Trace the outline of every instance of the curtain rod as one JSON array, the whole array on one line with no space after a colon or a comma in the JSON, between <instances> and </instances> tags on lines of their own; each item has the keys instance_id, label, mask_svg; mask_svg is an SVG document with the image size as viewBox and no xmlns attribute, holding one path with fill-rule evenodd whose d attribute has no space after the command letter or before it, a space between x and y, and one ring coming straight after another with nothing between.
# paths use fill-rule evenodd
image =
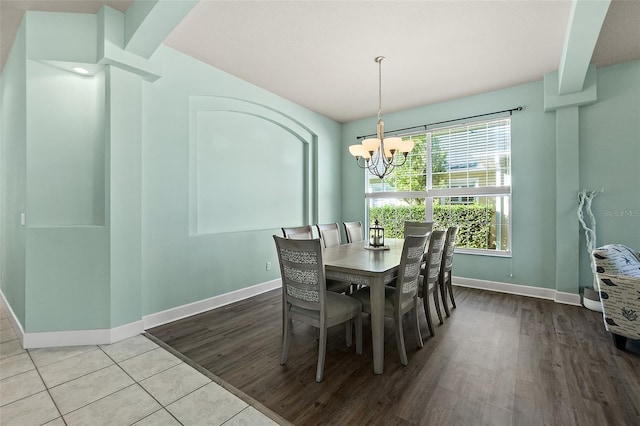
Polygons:
<instances>
[{"instance_id":1,"label":"curtain rod","mask_svg":"<svg viewBox=\"0 0 640 426\"><path fill-rule=\"evenodd\" d=\"M422 128L426 131L429 126L431 126L464 120L469 119L509 112L510 117L514 111L520 111L523 109L522 105L514 108L488 113L481 114L448 120L437 122L416 126L387 131L384 133L395 133L410 130L418 129ZM359 136L355 139L360 139L367 138L373 136L377 136L377 134L368 134L370 135Z\"/></svg>"}]
</instances>

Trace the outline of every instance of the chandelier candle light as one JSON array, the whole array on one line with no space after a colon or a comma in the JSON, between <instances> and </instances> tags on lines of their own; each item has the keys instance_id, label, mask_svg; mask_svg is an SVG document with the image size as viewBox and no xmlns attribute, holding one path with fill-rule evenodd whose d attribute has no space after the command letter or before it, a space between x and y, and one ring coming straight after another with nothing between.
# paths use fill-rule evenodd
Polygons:
<instances>
[{"instance_id":1,"label":"chandelier candle light","mask_svg":"<svg viewBox=\"0 0 640 426\"><path fill-rule=\"evenodd\" d=\"M386 58L379 56L373 60L379 65L379 103L377 129L376 138L372 138L364 139L361 144L356 144L349 147L350 154L355 157L358 166L364 169L368 169L370 173L382 179L397 167L402 165L406 162L407 154L414 148L414 142L410 140L404 140L400 137L384 138L384 123L382 119L381 72L381 67L382 61ZM402 158L398 161L395 153L403 153ZM360 158L364 159L364 164L360 162Z\"/></svg>"}]
</instances>

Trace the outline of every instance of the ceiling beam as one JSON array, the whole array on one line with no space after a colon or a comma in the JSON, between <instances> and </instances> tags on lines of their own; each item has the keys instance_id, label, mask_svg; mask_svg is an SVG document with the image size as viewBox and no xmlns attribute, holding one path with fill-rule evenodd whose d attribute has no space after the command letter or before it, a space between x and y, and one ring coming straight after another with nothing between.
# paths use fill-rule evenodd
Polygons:
<instances>
[{"instance_id":1,"label":"ceiling beam","mask_svg":"<svg viewBox=\"0 0 640 426\"><path fill-rule=\"evenodd\" d=\"M143 57L149 58L172 31L186 16L198 2L198 0L135 0L125 13L125 41L124 50Z\"/></svg>"},{"instance_id":2,"label":"ceiling beam","mask_svg":"<svg viewBox=\"0 0 640 426\"><path fill-rule=\"evenodd\" d=\"M572 6L559 69L559 95L565 95L582 91L588 68L604 21L610 4L612 0L574 0Z\"/></svg>"}]
</instances>

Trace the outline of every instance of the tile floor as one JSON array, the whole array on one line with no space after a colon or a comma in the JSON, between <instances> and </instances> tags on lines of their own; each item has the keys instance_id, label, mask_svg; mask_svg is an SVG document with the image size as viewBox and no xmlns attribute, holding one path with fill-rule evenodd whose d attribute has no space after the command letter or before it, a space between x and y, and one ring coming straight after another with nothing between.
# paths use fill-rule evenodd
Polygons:
<instances>
[{"instance_id":1,"label":"tile floor","mask_svg":"<svg viewBox=\"0 0 640 426\"><path fill-rule=\"evenodd\" d=\"M52 426L67 425L276 425L283 422L275 415L245 396L239 398L237 389L232 393L219 379L189 363L149 338L141 335L110 345L35 349L23 350L3 307L0 303L0 425L47 425Z\"/></svg>"}]
</instances>

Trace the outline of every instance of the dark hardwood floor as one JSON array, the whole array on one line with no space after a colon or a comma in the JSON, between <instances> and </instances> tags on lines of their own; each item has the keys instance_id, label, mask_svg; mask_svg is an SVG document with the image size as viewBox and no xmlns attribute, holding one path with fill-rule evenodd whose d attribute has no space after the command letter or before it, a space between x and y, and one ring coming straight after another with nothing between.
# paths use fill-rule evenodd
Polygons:
<instances>
[{"instance_id":1,"label":"dark hardwood floor","mask_svg":"<svg viewBox=\"0 0 640 426\"><path fill-rule=\"evenodd\" d=\"M323 383L315 383L317 348L316 330L295 322L287 366L279 365L281 349L281 319L280 290L274 291L205 313L148 330L152 335L296 425L349 424L404 425L414 424L447 425L640 425L640 341L628 341L626 352L615 349L610 335L605 332L601 314L580 307L564 305L545 300L458 287L454 287L457 306L442 326L435 325L436 337L429 337L422 308L419 318L425 346L418 350L408 318L405 325L409 366L400 365L391 319L385 323L385 359L383 375L373 375L369 317L364 320L364 353L359 355L345 345L344 328L330 329Z\"/></svg>"}]
</instances>

